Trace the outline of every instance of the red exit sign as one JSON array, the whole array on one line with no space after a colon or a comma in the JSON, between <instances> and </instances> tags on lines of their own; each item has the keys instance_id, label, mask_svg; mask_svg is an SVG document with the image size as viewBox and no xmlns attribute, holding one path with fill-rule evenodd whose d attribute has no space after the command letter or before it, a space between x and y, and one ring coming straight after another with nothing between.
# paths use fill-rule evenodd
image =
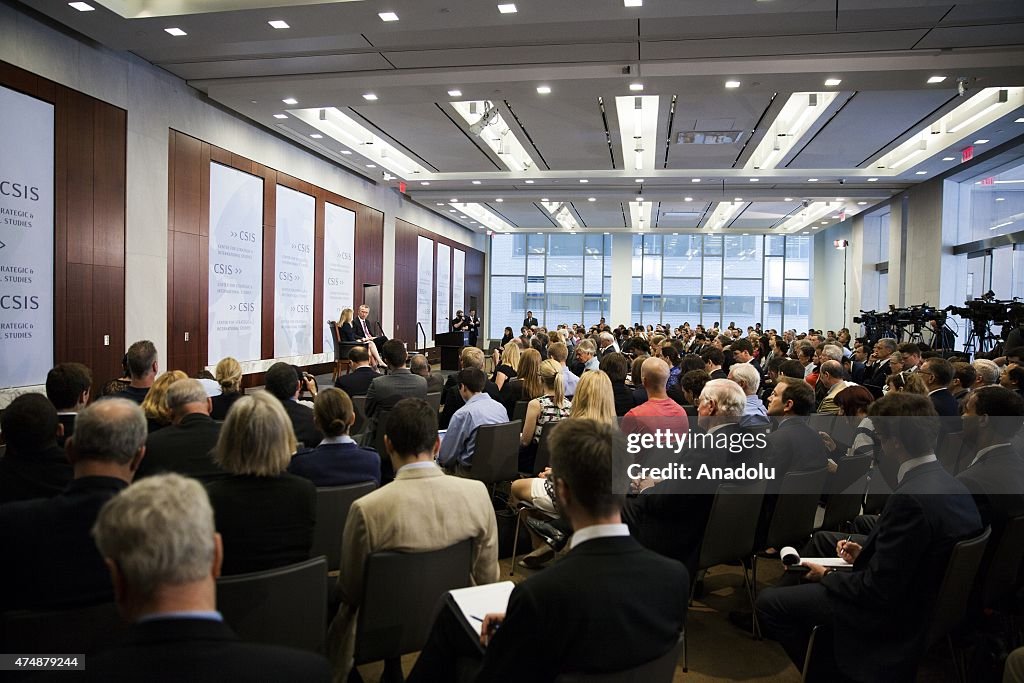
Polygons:
<instances>
[{"instance_id":1,"label":"red exit sign","mask_svg":"<svg viewBox=\"0 0 1024 683\"><path fill-rule=\"evenodd\" d=\"M974 145L964 148L961 152L961 162L967 162L973 158L974 150Z\"/></svg>"}]
</instances>

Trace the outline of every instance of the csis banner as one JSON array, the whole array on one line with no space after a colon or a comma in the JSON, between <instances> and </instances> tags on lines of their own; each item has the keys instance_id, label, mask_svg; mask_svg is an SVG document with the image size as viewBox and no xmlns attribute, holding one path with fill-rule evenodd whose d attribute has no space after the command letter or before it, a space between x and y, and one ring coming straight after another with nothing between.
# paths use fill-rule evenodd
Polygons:
<instances>
[{"instance_id":1,"label":"csis banner","mask_svg":"<svg viewBox=\"0 0 1024 683\"><path fill-rule=\"evenodd\" d=\"M417 349L422 335L419 328L420 324L427 337L424 348L433 347L434 257L434 243L431 239L419 236L418 243L417 279L418 284L416 318L418 324L415 337L417 341Z\"/></svg>"},{"instance_id":2,"label":"csis banner","mask_svg":"<svg viewBox=\"0 0 1024 683\"><path fill-rule=\"evenodd\" d=\"M0 341L0 388L42 385L54 360L54 113L53 105L0 86L0 108L3 124L0 128Z\"/></svg>"},{"instance_id":3,"label":"csis banner","mask_svg":"<svg viewBox=\"0 0 1024 683\"><path fill-rule=\"evenodd\" d=\"M325 208L324 261L324 281L323 318L324 352L333 354L334 344L327 320L339 320L341 309L354 307L354 238L355 212L326 202Z\"/></svg>"},{"instance_id":4,"label":"csis banner","mask_svg":"<svg viewBox=\"0 0 1024 683\"><path fill-rule=\"evenodd\" d=\"M263 244L263 179L216 163L210 163L210 213L208 303L208 364L213 365L226 356L231 356L240 361L260 360L261 356Z\"/></svg>"},{"instance_id":5,"label":"csis banner","mask_svg":"<svg viewBox=\"0 0 1024 683\"><path fill-rule=\"evenodd\" d=\"M315 211L315 198L283 186L277 185L277 198L275 266L275 286L274 357L281 358L313 354L313 331L312 327L313 311Z\"/></svg>"},{"instance_id":6,"label":"csis banner","mask_svg":"<svg viewBox=\"0 0 1024 683\"><path fill-rule=\"evenodd\" d=\"M451 250L449 246L438 243L437 248L436 303L436 333L448 332L450 328L450 320L453 316L450 306L450 282Z\"/></svg>"}]
</instances>

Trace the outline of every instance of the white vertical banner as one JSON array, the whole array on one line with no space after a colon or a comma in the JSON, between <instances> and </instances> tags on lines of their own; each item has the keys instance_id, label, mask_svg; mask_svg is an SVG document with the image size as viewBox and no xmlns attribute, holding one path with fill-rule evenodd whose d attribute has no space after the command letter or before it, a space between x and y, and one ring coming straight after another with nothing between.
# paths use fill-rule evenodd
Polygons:
<instances>
[{"instance_id":1,"label":"white vertical banner","mask_svg":"<svg viewBox=\"0 0 1024 683\"><path fill-rule=\"evenodd\" d=\"M427 337L425 348L433 347L433 298L434 285L433 281L434 269L434 240L420 236L418 240L417 283L417 322L416 339L420 341L422 334L419 328L420 324Z\"/></svg>"},{"instance_id":2,"label":"white vertical banner","mask_svg":"<svg viewBox=\"0 0 1024 683\"><path fill-rule=\"evenodd\" d=\"M354 242L355 212L326 202L325 208L324 259L324 296L323 300L324 340L323 351L333 353L334 343L327 320L339 320L341 309L354 307Z\"/></svg>"},{"instance_id":3,"label":"white vertical banner","mask_svg":"<svg viewBox=\"0 0 1024 683\"><path fill-rule=\"evenodd\" d=\"M54 358L54 107L49 103L0 87L0 268L0 388L43 385Z\"/></svg>"},{"instance_id":4,"label":"white vertical banner","mask_svg":"<svg viewBox=\"0 0 1024 683\"><path fill-rule=\"evenodd\" d=\"M263 179L211 161L210 174L208 308L208 365L214 365L227 355L242 361L261 360L263 244Z\"/></svg>"},{"instance_id":5,"label":"white vertical banner","mask_svg":"<svg viewBox=\"0 0 1024 683\"><path fill-rule=\"evenodd\" d=\"M453 249L453 269L451 289L452 293L452 307L453 313L462 310L467 316L469 312L466 308L464 283L466 254L463 250Z\"/></svg>"},{"instance_id":6,"label":"white vertical banner","mask_svg":"<svg viewBox=\"0 0 1024 683\"><path fill-rule=\"evenodd\" d=\"M438 243L437 248L437 263L436 310L437 310L435 331L439 333L448 332L450 328L450 320L452 313L450 306L450 293L451 247Z\"/></svg>"},{"instance_id":7,"label":"white vertical banner","mask_svg":"<svg viewBox=\"0 0 1024 683\"><path fill-rule=\"evenodd\" d=\"M274 358L281 358L312 354L313 346L312 310L313 304L314 270L315 198L278 184L276 194L275 304L274 337Z\"/></svg>"}]
</instances>

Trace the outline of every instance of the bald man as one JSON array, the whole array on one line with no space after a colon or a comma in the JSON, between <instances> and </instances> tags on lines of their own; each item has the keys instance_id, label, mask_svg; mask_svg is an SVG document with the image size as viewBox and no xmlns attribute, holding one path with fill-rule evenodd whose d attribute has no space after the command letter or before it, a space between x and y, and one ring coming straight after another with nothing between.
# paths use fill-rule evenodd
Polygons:
<instances>
[{"instance_id":1,"label":"bald man","mask_svg":"<svg viewBox=\"0 0 1024 683\"><path fill-rule=\"evenodd\" d=\"M670 371L669 365L662 358L652 357L645 360L641 368L641 381L648 395L648 400L627 412L622 421L622 431L627 434L632 433L654 433L659 429L667 429L672 432L682 434L688 431L687 414L681 405L667 395L667 383Z\"/></svg>"}]
</instances>

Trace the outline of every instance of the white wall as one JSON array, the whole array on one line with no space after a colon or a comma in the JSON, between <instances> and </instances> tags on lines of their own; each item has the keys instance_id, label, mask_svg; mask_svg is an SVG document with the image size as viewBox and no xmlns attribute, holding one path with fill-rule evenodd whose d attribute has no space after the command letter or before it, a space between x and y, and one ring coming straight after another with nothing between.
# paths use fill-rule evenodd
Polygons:
<instances>
[{"instance_id":1,"label":"white wall","mask_svg":"<svg viewBox=\"0 0 1024 683\"><path fill-rule=\"evenodd\" d=\"M413 294L393 292L396 217L471 247L484 251L486 239L410 202L387 186L379 186L309 153L241 117L209 103L203 95L178 78L129 53L117 52L72 38L6 5L0 5L0 59L26 70L127 110L126 302L125 341L147 338L155 342L162 356L166 358L168 130L172 128L384 212L383 301L391 302L394 297ZM386 303L380 321L390 335L393 324L393 309Z\"/></svg>"},{"instance_id":2,"label":"white wall","mask_svg":"<svg viewBox=\"0 0 1024 683\"><path fill-rule=\"evenodd\" d=\"M813 260L813 278L811 284L811 308L810 325L816 329L835 330L845 327L853 328L852 319L859 311L857 304L860 300L860 264L863 258L863 245L858 246L854 234L854 219L850 218L814 235ZM834 240L845 240L851 242L847 250L837 250L834 246ZM846 302L845 319L843 305L844 295Z\"/></svg>"}]
</instances>

